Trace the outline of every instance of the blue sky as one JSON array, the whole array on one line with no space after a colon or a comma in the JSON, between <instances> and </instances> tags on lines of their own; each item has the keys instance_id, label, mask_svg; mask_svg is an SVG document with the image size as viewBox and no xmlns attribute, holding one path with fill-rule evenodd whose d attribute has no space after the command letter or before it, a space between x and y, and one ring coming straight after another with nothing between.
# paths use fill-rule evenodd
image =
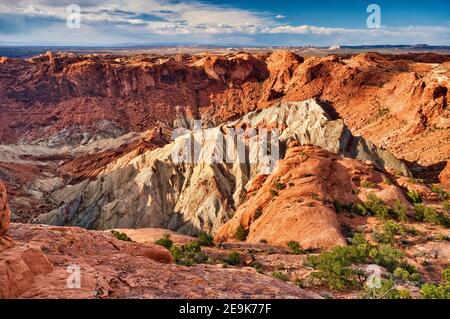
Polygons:
<instances>
[{"instance_id":1,"label":"blue sky","mask_svg":"<svg viewBox=\"0 0 450 319\"><path fill-rule=\"evenodd\" d=\"M126 44L158 44L165 43L238 45L318 45L411 44L425 43L435 45L450 45L450 0L406 1L366 0L317 1L295 0L221 0L18 0L2 0L0 4L0 44L91 45ZM81 23L80 28L71 29L66 26L67 7L71 4L77 4L81 10ZM366 22L369 15L366 10L370 3L378 4L381 9L381 27L377 29L368 28Z\"/></svg>"}]
</instances>

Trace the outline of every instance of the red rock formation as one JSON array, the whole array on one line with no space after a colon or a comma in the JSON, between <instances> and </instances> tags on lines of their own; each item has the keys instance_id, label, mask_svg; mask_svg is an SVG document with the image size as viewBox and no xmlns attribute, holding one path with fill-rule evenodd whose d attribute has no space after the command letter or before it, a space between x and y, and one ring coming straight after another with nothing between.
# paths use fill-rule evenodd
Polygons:
<instances>
[{"instance_id":1,"label":"red rock formation","mask_svg":"<svg viewBox=\"0 0 450 319\"><path fill-rule=\"evenodd\" d=\"M446 166L445 167L442 171L439 176L439 181L443 184L450 188L450 162L447 162Z\"/></svg>"},{"instance_id":2,"label":"red rock formation","mask_svg":"<svg viewBox=\"0 0 450 319\"><path fill-rule=\"evenodd\" d=\"M212 265L189 267L175 266L170 251L147 240L141 240L150 234L158 234L162 230L149 230L139 236L139 231L129 231L142 243L120 241L108 232L98 231L90 231L73 227L56 227L21 224L11 224L10 235L14 240L4 234L9 226L9 210L7 206L5 189L0 182L0 215L2 235L0 237L0 298L179 298L242 298L250 295L256 298L319 298L313 293L309 293L270 277L262 275L251 269L227 269ZM80 286L68 286L70 272L68 267L79 269ZM236 278L252 279L237 283Z\"/></svg>"},{"instance_id":3,"label":"red rock formation","mask_svg":"<svg viewBox=\"0 0 450 319\"><path fill-rule=\"evenodd\" d=\"M123 144L116 148L82 155L72 159L70 158L65 160L59 168L60 171L71 176L70 183L76 183L87 178L95 178L104 170L107 165L112 163L117 159L126 155L131 159L145 152L145 151L155 149L164 145L170 140L170 136L166 129L164 134L163 132L163 128L157 125L155 128L146 133L143 137L128 144Z\"/></svg>"},{"instance_id":4,"label":"red rock formation","mask_svg":"<svg viewBox=\"0 0 450 319\"><path fill-rule=\"evenodd\" d=\"M52 252L59 256L63 253L73 256L77 254L80 258L89 250L88 254L99 254L108 252L108 246L110 251L119 250L125 259L140 258L145 258L162 263L173 263L172 255L165 249L152 243L141 245L130 243L123 243L115 239L110 235L100 233L91 235L85 230L73 228L54 228L60 232L43 231L38 227L29 227L37 231L28 232L25 236L20 226L16 228L12 235L14 241L5 234L9 227L9 211L6 199L6 190L0 181L0 227L0 298L12 298L20 296L27 292L35 297L45 291L51 281L56 278L60 281L58 285L62 289L65 284L61 279L62 268L61 259L48 258L50 249L44 245L48 243L58 243L63 246ZM76 237L78 241L77 246L72 245ZM40 248L45 247L45 255ZM71 264L67 262L66 267Z\"/></svg>"},{"instance_id":5,"label":"red rock formation","mask_svg":"<svg viewBox=\"0 0 450 319\"><path fill-rule=\"evenodd\" d=\"M436 163L450 153L450 146L444 142L449 136L447 128L450 124L447 102L450 96L448 88L449 56L414 54L397 56L368 53L351 56L310 57L305 59L289 52L283 51L269 55L241 53L222 55L215 54L183 55L168 57L141 55L130 56L55 54L46 54L27 60L2 58L0 65L0 100L4 106L0 111L0 140L8 142L48 139L58 133L54 141L80 143L85 132L93 135L112 136L131 131L142 131L151 127L159 120L170 126L176 118L203 118L204 122L218 123L241 116L251 110L268 106L277 100L296 101L317 97L328 100L350 128L370 140L389 149L393 154L411 161L422 160L422 165Z\"/></svg>"},{"instance_id":6,"label":"red rock formation","mask_svg":"<svg viewBox=\"0 0 450 319\"><path fill-rule=\"evenodd\" d=\"M299 146L296 142L290 144L284 159L280 161L275 171L266 178L262 176L255 180L254 184L248 193L248 200L238 208L232 219L220 228L215 238L215 242L236 241L236 231L240 225L248 231L247 241L253 243L263 240L275 245L285 245L290 241L298 241L303 248L328 248L338 245L345 245L346 241L341 234L338 221L333 204L347 205L353 203L359 203L366 198L366 194L373 192L391 206L397 199L408 205L399 187L394 185L387 185L382 182L389 178L382 173L375 170L371 163L367 164L348 158L342 158L332 153L310 146ZM364 189L363 181L369 181L378 187L369 190Z\"/></svg>"},{"instance_id":7,"label":"red rock formation","mask_svg":"<svg viewBox=\"0 0 450 319\"><path fill-rule=\"evenodd\" d=\"M8 298L15 297L30 287L34 281L35 277L50 272L52 267L45 256L40 249L34 245L28 245L18 244L12 240L6 233L9 229L9 223L10 213L7 201L6 190L0 180L0 298Z\"/></svg>"},{"instance_id":8,"label":"red rock formation","mask_svg":"<svg viewBox=\"0 0 450 319\"><path fill-rule=\"evenodd\" d=\"M27 245L37 245L45 251L45 257L52 266L51 272L46 268L45 276L31 275L28 265L22 265L27 272L23 273L23 277L9 277L5 284L3 273L4 265L11 262L11 256L17 257L18 250L8 250L0 255L0 298L18 297L23 298L242 298L246 296L257 298L317 298L316 294L307 292L294 286L261 274L250 268L224 268L219 265L201 265L187 267L171 264L170 253L165 249L147 241L143 244L116 240L109 232L87 230L71 227L48 227L24 224L12 224L11 233L15 241ZM67 268L71 265L80 268L80 288L71 288L66 285L70 273ZM44 260L31 259L27 256L28 260L37 268L42 268ZM43 269L35 269L41 273ZM20 289L16 288L20 284Z\"/></svg>"},{"instance_id":9,"label":"red rock formation","mask_svg":"<svg viewBox=\"0 0 450 319\"><path fill-rule=\"evenodd\" d=\"M2 182L0 180L0 236L1 236L6 233L9 227L10 219L10 211L8 207L6 190Z\"/></svg>"}]
</instances>

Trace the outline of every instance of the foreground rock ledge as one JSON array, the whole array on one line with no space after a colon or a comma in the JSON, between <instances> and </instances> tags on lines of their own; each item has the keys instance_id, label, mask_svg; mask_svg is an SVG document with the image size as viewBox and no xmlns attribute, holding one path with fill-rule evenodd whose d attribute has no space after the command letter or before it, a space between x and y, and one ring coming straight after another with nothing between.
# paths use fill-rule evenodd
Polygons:
<instances>
[{"instance_id":1,"label":"foreground rock ledge","mask_svg":"<svg viewBox=\"0 0 450 319\"><path fill-rule=\"evenodd\" d=\"M192 267L180 266L170 263L171 259L169 252L163 248L150 243L142 244L119 241L107 232L86 230L73 227L59 227L23 224L11 224L10 233L16 243L23 245L34 245L48 262L48 266L44 260L32 259L30 266L47 265L42 269L38 269L27 277L26 285L21 285L22 289L15 289L14 285L23 279L16 277L8 277L10 289L4 293L4 272L0 270L1 298L11 298L15 297L26 298L319 298L313 293L307 292L291 284L258 273L252 268L223 268L219 265L199 265ZM68 265L79 265L81 272L81 289L71 289L67 287ZM19 251L15 248L11 248L0 253L0 269L12 259Z\"/></svg>"}]
</instances>

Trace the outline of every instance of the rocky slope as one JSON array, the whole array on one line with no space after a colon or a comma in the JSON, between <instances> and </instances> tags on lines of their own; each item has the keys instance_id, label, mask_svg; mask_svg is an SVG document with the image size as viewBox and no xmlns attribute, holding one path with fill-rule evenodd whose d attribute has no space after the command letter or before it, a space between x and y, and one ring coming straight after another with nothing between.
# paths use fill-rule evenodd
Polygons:
<instances>
[{"instance_id":1,"label":"rocky slope","mask_svg":"<svg viewBox=\"0 0 450 319\"><path fill-rule=\"evenodd\" d=\"M216 125L239 117L252 110L269 106L276 101L299 101L315 97L328 101L354 133L359 133L379 146L384 146L397 157L427 165L448 160L449 118L447 103L449 96L449 57L423 54L396 55L382 55L375 53L367 53L351 56L301 57L291 52L281 51L268 54L233 53L227 55L209 54L166 56L141 55L129 56L57 54L50 53L27 60L0 58L0 139L5 143L43 143L47 145L59 145L85 143L104 137L115 137L131 131L144 131L160 120L171 127L192 125L192 120L201 118L204 124Z\"/></svg>"},{"instance_id":2,"label":"rocky slope","mask_svg":"<svg viewBox=\"0 0 450 319\"><path fill-rule=\"evenodd\" d=\"M141 243L120 241L107 232L96 232L70 227L49 227L24 224L12 224L10 229L6 223L9 212L3 187L0 183L0 215L2 222L0 240L0 298L188 298L318 298L318 295L301 290L294 286L260 274L250 268L225 268L214 265L203 265L188 267L174 265L171 254L166 249L151 242ZM80 269L80 284L70 277L74 269ZM237 281L237 278L245 278L245 281Z\"/></svg>"},{"instance_id":3,"label":"rocky slope","mask_svg":"<svg viewBox=\"0 0 450 319\"><path fill-rule=\"evenodd\" d=\"M261 115L251 115L254 119L242 116L253 110L271 108L279 102L300 101L312 97L320 97L332 123L326 136L307 136L310 126L294 127L289 134L298 129L302 130L302 142L314 139L313 143L336 153L335 146L322 139L331 138L343 148L340 153L364 160L382 159L381 166L397 166L384 149L400 159L405 159L410 172L429 183L448 182L444 169L449 159L448 96L448 57L433 54L383 55L372 53L344 56L302 57L288 51L278 51L270 54L207 54L167 56L139 55L130 56L58 54L50 53L26 60L0 58L0 176L5 182L12 199L13 220L24 222L60 206L62 200L53 198L52 193L68 184L76 184L84 180L95 178L112 162L128 153L140 154L146 150L165 145L174 129L182 127L192 128L194 119L201 119L204 127L220 126L241 118L241 125L266 126L257 117L269 118L268 110ZM349 128L339 137L333 133L334 128L339 132L342 122ZM239 202L240 195L234 192L233 201ZM292 107L298 112L300 108L293 103ZM275 116L288 116L289 111ZM408 175L402 166L399 171Z\"/></svg>"},{"instance_id":4,"label":"rocky slope","mask_svg":"<svg viewBox=\"0 0 450 319\"><path fill-rule=\"evenodd\" d=\"M4 183L0 183L0 235L3 235L8 230L10 221L10 212L9 208L7 204L7 196L5 188L3 184Z\"/></svg>"},{"instance_id":5,"label":"rocky slope","mask_svg":"<svg viewBox=\"0 0 450 319\"><path fill-rule=\"evenodd\" d=\"M279 163L275 171L269 176L264 176L255 180L248 192L248 200L238 208L232 219L220 228L215 238L215 242L222 242L236 239L235 235L238 228L243 227L248 233L247 241L254 243L262 241L277 245L284 245L291 241L296 241L305 249L315 249L326 248L347 244L341 233L335 210L335 203L345 206L364 202L367 191L364 186L367 182L379 184L380 189L375 192L388 203L393 204L395 200L399 200L406 205L409 205L398 186L385 184L389 177L376 169L371 162L367 164L347 158L343 158L316 147L306 146L301 146L296 141L290 143L285 157Z\"/></svg>"},{"instance_id":6,"label":"rocky slope","mask_svg":"<svg viewBox=\"0 0 450 319\"><path fill-rule=\"evenodd\" d=\"M170 137L170 132L165 128L158 125L153 129L140 133L130 133L115 139L105 139L92 143L88 146L82 145L78 147L53 147L33 145L0 145L0 178L4 181L11 199L10 205L13 211L13 221L28 222L32 217L51 210L57 206L50 195L54 191L69 184L74 184L81 180L94 178L112 161L127 154L131 157L136 156L150 149L155 149L166 144Z\"/></svg>"},{"instance_id":7,"label":"rocky slope","mask_svg":"<svg viewBox=\"0 0 450 319\"><path fill-rule=\"evenodd\" d=\"M36 222L57 225L70 225L93 229L160 227L176 230L183 233L194 234L203 231L215 234L220 226L229 219L245 200L246 193L253 180L262 174L270 173L270 169L276 164L275 160L284 156L283 151L284 145L291 139L303 144L314 144L334 152L360 159L371 159L379 169L389 169L409 174L406 166L386 151L380 149L361 138L352 136L341 120L331 118L323 108L320 101L309 100L304 102L279 104L261 111L252 112L238 120L219 127L196 131L179 137L173 142L159 149L149 150L138 156L128 154L109 164L97 178L61 188L50 194L54 202L60 203L60 207L50 212L37 217ZM231 140L224 148L235 150L229 153L230 158L221 157L217 160L217 155L222 142L219 133L238 129L239 128L278 128L279 141L273 142L274 154L279 152L272 162L265 157L251 155L264 149L264 135L260 136L256 143L244 133L242 137L246 155L243 160L237 150L240 145ZM195 143L202 146L195 160L176 162L173 154L188 154Z\"/></svg>"},{"instance_id":8,"label":"rocky slope","mask_svg":"<svg viewBox=\"0 0 450 319\"><path fill-rule=\"evenodd\" d=\"M0 58L0 177L9 193L9 210L5 188L0 182L0 297L71 297L86 298L105 297L243 298L252 297L313 298L328 288L309 282L310 293L283 281L303 282L313 271L305 252L316 255L332 249L350 247L356 232L371 242L386 250L386 240L427 281L437 281L445 267L450 267L448 237L449 210L450 116L448 109L449 57L436 55L383 55L372 53L345 56L305 57L281 50L270 54L245 53L162 56L139 55L129 56L57 54L49 53L26 60ZM215 244L203 249L208 258L191 267L180 266L177 255L153 243L167 232L176 244L190 243L202 231L215 236ZM67 267L76 264L83 270L82 289L67 290ZM114 228L130 236L134 242L119 240L107 230ZM419 281L398 280L394 283L407 285L417 297ZM171 136L181 128L190 129L173 140ZM387 278L392 278L395 269L384 269ZM55 226L18 224L31 221ZM392 234L379 234L386 226ZM351 291L338 297L355 297ZM298 251L285 247L297 243ZM233 262L236 250L242 258ZM388 216L377 216L377 210Z\"/></svg>"}]
</instances>

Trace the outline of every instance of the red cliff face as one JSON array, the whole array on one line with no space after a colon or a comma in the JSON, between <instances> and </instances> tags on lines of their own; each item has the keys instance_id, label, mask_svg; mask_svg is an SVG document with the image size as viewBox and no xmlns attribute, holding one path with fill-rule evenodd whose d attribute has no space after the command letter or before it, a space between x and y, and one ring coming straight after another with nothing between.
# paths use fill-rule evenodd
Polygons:
<instances>
[{"instance_id":1,"label":"red cliff face","mask_svg":"<svg viewBox=\"0 0 450 319\"><path fill-rule=\"evenodd\" d=\"M2 108L1 114L2 122L0 135L3 140L16 141L21 138L32 140L49 136L69 127L79 125L86 131L95 131L98 121L110 121L124 132L145 130L159 120L171 125L179 112L191 117L198 117L199 108L210 108L214 106L215 96L221 96L218 106L227 99L234 107L241 104L248 92L257 88L261 82L269 76L264 61L247 54L225 57L210 56L202 57L179 56L173 57L150 57L142 56L124 57L102 56L77 56L69 54L46 54L26 61L10 59L4 59L0 65L1 82L0 99L7 108ZM250 108L257 107L255 103L248 101ZM234 87L242 85L247 89Z\"/></svg>"},{"instance_id":2,"label":"red cliff face","mask_svg":"<svg viewBox=\"0 0 450 319\"><path fill-rule=\"evenodd\" d=\"M328 101L352 130L387 148L397 156L412 161L421 161L425 164L435 163L450 153L450 146L444 142L450 135L447 129L450 125L448 105L449 93L448 86L449 56L416 54L394 56L368 53L351 56L301 57L291 52L280 51L269 54L234 53L225 55L212 54L165 56L136 55L130 56L55 54L49 53L26 60L2 58L0 64L0 137L4 144L24 141L53 140L57 144L71 143L78 144L98 135L102 137L114 137L132 131L143 131L152 127L158 120L171 127L178 118L188 120L202 118L204 123L217 124L236 118L254 109L266 107L278 101L299 101L314 97Z\"/></svg>"},{"instance_id":3,"label":"red cliff face","mask_svg":"<svg viewBox=\"0 0 450 319\"><path fill-rule=\"evenodd\" d=\"M6 233L9 227L10 219L10 211L8 207L6 190L2 182L0 180L0 236Z\"/></svg>"},{"instance_id":4,"label":"red cliff face","mask_svg":"<svg viewBox=\"0 0 450 319\"><path fill-rule=\"evenodd\" d=\"M209 127L238 118L252 110L266 108L267 120L240 119L247 127L283 127L294 103L276 103L320 98L327 115L324 120L340 115L354 135L361 135L393 153L396 157L418 162L425 173L439 169L441 185L448 190L450 178L450 163L443 169L450 153L450 115L448 110L450 65L448 56L425 54L393 56L370 53L351 56L301 57L291 52L280 51L269 54L250 54L246 53L163 56L136 55L131 56L56 54L47 53L27 60L0 58L0 176L9 191L9 204L14 213L11 226L5 186L0 182L0 298L248 298L314 298L318 295L271 277L281 269L292 281L305 278L312 272L304 255L293 255L285 246L290 240L311 251L345 245L348 233L363 232L368 238L382 227L382 222L371 216L350 212L350 204L366 203L372 193L390 207L397 205L417 231L402 235L398 247L426 280L436 282L450 258L449 230L437 225L419 223L412 215L414 206L405 199L406 192L417 191L428 205L444 216L445 204L429 185L413 178L396 176L379 168L366 158L362 161L344 157L305 143L289 142L285 155L271 175L257 175L250 181L251 165L198 167L174 166L168 158L172 128L200 119ZM167 230L123 230L136 242L121 241L108 232L87 230L75 227L16 224L49 214L60 218L47 220L64 225L89 225L105 207L101 227L120 218L134 228L143 226L140 214L148 208L147 220L176 215L175 222L183 226L221 222L214 240L221 246L203 247L213 263L189 267L175 265L169 251L154 244ZM305 127L305 136L332 139L324 133L322 119L316 115L308 116L301 112L307 107L303 104L296 111L302 122L317 118L313 126L297 124L295 132ZM82 289L68 289L67 278L69 265L79 265L82 275ZM242 254L239 266L224 267L232 252ZM244 228L246 242L237 242L237 231ZM218 205L233 209L229 221ZM185 223L178 218L198 214L198 218ZM348 149L356 139L349 137L343 148ZM330 130L340 138L343 131ZM69 144L74 147L44 147ZM333 128L344 127L340 121ZM380 148L371 149L376 156ZM183 236L187 242L195 238ZM428 269L430 259L434 270Z\"/></svg>"}]
</instances>

